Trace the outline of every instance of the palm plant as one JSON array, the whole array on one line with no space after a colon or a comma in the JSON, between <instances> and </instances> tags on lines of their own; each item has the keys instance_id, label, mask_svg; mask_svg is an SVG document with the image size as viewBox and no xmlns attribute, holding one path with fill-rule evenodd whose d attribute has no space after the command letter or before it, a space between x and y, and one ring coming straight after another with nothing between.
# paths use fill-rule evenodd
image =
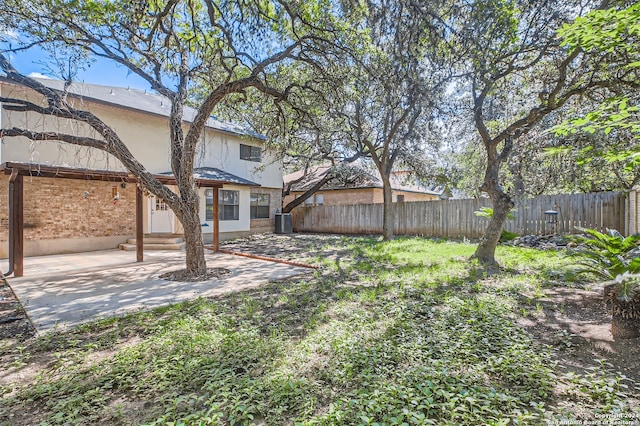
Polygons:
<instances>
[{"instance_id":1,"label":"palm plant","mask_svg":"<svg viewBox=\"0 0 640 426\"><path fill-rule=\"evenodd\" d=\"M579 251L582 256L578 267L571 274L573 278L585 273L590 273L600 278L608 280L604 288L604 295L605 303L612 316L612 323L611 330L614 338L629 338L640 337L640 234L625 237L617 231L609 230L604 234L592 229L579 228L587 236L574 238L582 247Z\"/></svg>"},{"instance_id":2,"label":"palm plant","mask_svg":"<svg viewBox=\"0 0 640 426\"><path fill-rule=\"evenodd\" d=\"M591 229L577 228L587 236L574 237L573 240L583 247L577 251L582 255L577 268L572 271L570 278L574 278L582 274L589 273L606 280L614 280L617 276L626 273L640 273L640 233L626 237L615 230L607 230L607 234Z\"/></svg>"}]
</instances>

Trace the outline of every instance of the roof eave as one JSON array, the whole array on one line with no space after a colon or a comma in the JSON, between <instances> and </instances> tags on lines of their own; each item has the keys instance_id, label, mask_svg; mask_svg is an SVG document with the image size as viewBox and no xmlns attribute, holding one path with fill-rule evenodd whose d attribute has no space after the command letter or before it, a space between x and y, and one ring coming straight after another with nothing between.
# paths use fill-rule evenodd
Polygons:
<instances>
[{"instance_id":1,"label":"roof eave","mask_svg":"<svg viewBox=\"0 0 640 426\"><path fill-rule=\"evenodd\" d=\"M110 102L87 95L80 95L70 92L67 94L76 99L82 100L86 99L97 104L117 108L128 111L136 112L159 118L168 119L169 116L138 108L119 104L115 102ZM235 132L231 130L222 129L205 124L205 128L221 133L250 139L262 142L266 142L268 138L263 135L243 133L241 132ZM20 86L20 84L4 76L0 75L0 83L5 82L16 86ZM183 119L182 122L189 125L193 122Z\"/></svg>"},{"instance_id":2,"label":"roof eave","mask_svg":"<svg viewBox=\"0 0 640 426\"><path fill-rule=\"evenodd\" d=\"M121 171L115 171L92 169L85 169L57 166L46 165L34 163L5 162L0 165L0 170L6 175L10 175L14 173L24 176L73 179L124 182L136 183L140 180L129 172ZM225 184L234 183L222 180L204 179L196 179L196 183L201 187L221 187ZM153 174L153 177L165 185L177 185L176 181L174 177L165 175Z\"/></svg>"}]
</instances>

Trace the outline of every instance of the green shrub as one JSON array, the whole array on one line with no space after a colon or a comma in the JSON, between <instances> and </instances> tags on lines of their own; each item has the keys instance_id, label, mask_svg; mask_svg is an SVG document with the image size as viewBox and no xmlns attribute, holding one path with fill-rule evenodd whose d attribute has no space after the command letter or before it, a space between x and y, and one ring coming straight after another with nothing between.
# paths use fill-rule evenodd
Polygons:
<instances>
[{"instance_id":1,"label":"green shrub","mask_svg":"<svg viewBox=\"0 0 640 426\"><path fill-rule=\"evenodd\" d=\"M511 241L518 237L518 234L516 233L504 230L503 230L500 237L500 242L506 242Z\"/></svg>"},{"instance_id":2,"label":"green shrub","mask_svg":"<svg viewBox=\"0 0 640 426\"><path fill-rule=\"evenodd\" d=\"M581 274L590 273L601 279L612 280L624 273L630 273L635 274L640 273L640 233L626 237L615 230L609 230L604 234L592 229L577 228L587 235L583 237L573 237L574 241L583 246L577 252L583 256L577 266L567 278L574 279Z\"/></svg>"}]
</instances>

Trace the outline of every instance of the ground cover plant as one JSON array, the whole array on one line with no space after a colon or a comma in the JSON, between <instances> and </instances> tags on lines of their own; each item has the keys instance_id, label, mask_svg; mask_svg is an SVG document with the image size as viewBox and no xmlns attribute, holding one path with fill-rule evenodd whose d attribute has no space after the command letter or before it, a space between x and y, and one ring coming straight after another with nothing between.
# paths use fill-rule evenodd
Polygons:
<instances>
[{"instance_id":1,"label":"ground cover plant","mask_svg":"<svg viewBox=\"0 0 640 426\"><path fill-rule=\"evenodd\" d=\"M105 424L192 425L237 424L297 425L440 424L460 425L539 424L561 420L636 419L640 416L637 341L611 342L597 333L607 321L600 294L585 287L589 282L565 283L564 277L577 258L561 252L500 246L498 254L504 269L488 276L479 265L468 260L476 246L462 242L405 237L384 243L377 238L299 235L295 236L262 236L229 244L228 248L312 263L320 267L317 272L254 289L94 323L1 347L0 424Z\"/></svg>"}]
</instances>

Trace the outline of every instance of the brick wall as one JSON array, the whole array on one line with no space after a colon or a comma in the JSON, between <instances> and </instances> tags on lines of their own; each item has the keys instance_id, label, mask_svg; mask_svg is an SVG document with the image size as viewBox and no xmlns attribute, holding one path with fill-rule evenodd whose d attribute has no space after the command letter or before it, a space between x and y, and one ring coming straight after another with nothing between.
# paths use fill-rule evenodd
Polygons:
<instances>
[{"instance_id":1,"label":"brick wall","mask_svg":"<svg viewBox=\"0 0 640 426\"><path fill-rule=\"evenodd\" d=\"M393 202L397 202L397 196L400 195L404 196L404 202L424 201L428 201L439 200L439 197L437 195L421 193L409 192L392 190L392 198ZM382 189L375 189L373 203L384 203L384 195Z\"/></svg>"},{"instance_id":2,"label":"brick wall","mask_svg":"<svg viewBox=\"0 0 640 426\"><path fill-rule=\"evenodd\" d=\"M323 195L323 205L334 205L357 204L370 204L374 202L374 196L375 188L366 188L364 189L352 189L323 191L318 191L315 195ZM285 204L291 201L296 197L302 195L300 191L286 196L284 202ZM301 206L305 206L304 202Z\"/></svg>"},{"instance_id":3,"label":"brick wall","mask_svg":"<svg viewBox=\"0 0 640 426\"><path fill-rule=\"evenodd\" d=\"M82 238L127 235L135 234L135 185L128 183L124 189L119 183L84 180L24 177L24 236L26 241L31 241L68 238ZM0 176L0 241L8 241L8 176ZM120 195L118 202L114 204L112 194L113 186Z\"/></svg>"},{"instance_id":4,"label":"brick wall","mask_svg":"<svg viewBox=\"0 0 640 426\"><path fill-rule=\"evenodd\" d=\"M282 198L282 193L281 189L256 188L252 188L251 193L270 194L270 219L252 219L250 222L250 229L255 232L273 232L275 228L275 213L277 210L281 210Z\"/></svg>"},{"instance_id":5,"label":"brick wall","mask_svg":"<svg viewBox=\"0 0 640 426\"><path fill-rule=\"evenodd\" d=\"M367 204L372 204L383 203L383 192L381 188L365 188L363 189L348 189L342 190L320 191L315 194L323 196L323 205L344 205ZM392 193L393 201L396 202L398 195L404 195L404 202L439 200L438 196L432 194L428 194L400 191L393 190ZM297 192L291 195L287 195L284 200L284 205L303 193Z\"/></svg>"}]
</instances>

